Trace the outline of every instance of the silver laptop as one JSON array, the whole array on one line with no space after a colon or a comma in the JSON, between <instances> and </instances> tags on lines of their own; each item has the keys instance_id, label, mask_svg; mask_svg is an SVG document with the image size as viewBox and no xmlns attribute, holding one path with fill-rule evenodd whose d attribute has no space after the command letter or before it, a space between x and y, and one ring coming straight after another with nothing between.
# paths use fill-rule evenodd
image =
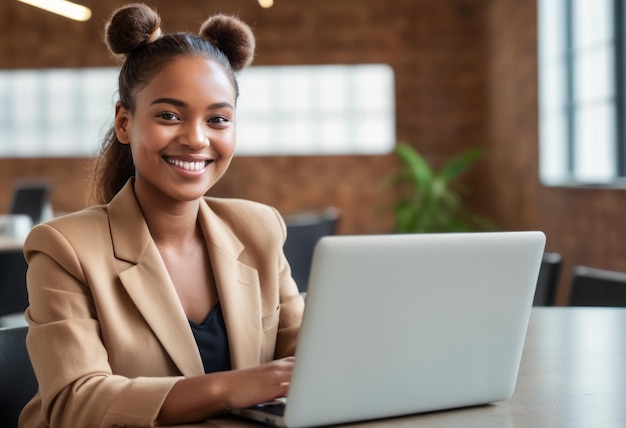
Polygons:
<instances>
[{"instance_id":1,"label":"silver laptop","mask_svg":"<svg viewBox=\"0 0 626 428\"><path fill-rule=\"evenodd\" d=\"M508 399L514 391L534 293L546 238L542 232L493 232L458 234L418 234L339 236L324 237L318 243L314 252L304 316L298 340L294 370L286 404L282 401L236 410L237 414L276 426L297 427L329 425L485 404Z\"/></svg>"}]
</instances>

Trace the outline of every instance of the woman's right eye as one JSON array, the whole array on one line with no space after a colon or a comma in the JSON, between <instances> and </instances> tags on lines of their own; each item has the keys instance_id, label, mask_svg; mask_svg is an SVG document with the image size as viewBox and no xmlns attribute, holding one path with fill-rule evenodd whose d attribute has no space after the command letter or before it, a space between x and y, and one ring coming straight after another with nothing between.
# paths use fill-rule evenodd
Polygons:
<instances>
[{"instance_id":1,"label":"woman's right eye","mask_svg":"<svg viewBox=\"0 0 626 428\"><path fill-rule=\"evenodd\" d=\"M162 112L157 115L157 117L161 118L167 121L171 121L180 120L180 118L176 115L174 113L168 112Z\"/></svg>"}]
</instances>

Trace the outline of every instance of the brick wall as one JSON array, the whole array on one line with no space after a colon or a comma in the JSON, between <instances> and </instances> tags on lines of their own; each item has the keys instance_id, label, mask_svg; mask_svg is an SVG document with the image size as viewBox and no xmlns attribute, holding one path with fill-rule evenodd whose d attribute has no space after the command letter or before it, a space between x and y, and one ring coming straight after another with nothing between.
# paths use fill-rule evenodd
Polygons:
<instances>
[{"instance_id":1,"label":"brick wall","mask_svg":"<svg viewBox=\"0 0 626 428\"><path fill-rule=\"evenodd\" d=\"M276 0L274 8L264 10L252 0L204 1L192 0L148 1L157 8L163 19L164 31L195 30L205 17L216 12L236 13L253 26L257 39L256 64L388 63L395 69L397 94L397 137L417 145L435 164L466 147L486 144L486 105L485 42L487 34L485 0L340 0L320 0L313 2L298 0ZM211 193L218 195L249 198L273 204L286 213L335 205L342 209L344 217L340 227L343 234L391 231L392 220L386 209L394 199L384 184L396 164L396 158L389 156L294 157L243 157L235 159L229 172ZM12 0L3 0L5 12L0 17L4 35L0 41L0 68L65 67L113 65L101 40L103 23L114 8L126 2L86 0L81 2L93 8L94 16L88 23L74 23ZM70 211L84 207L84 195L90 159L0 159L0 211L6 209L11 186L17 178L45 175L53 180L52 205L57 211ZM476 202L480 201L481 183L490 181L478 174L470 177L476 184L472 194Z\"/></svg>"}]
</instances>

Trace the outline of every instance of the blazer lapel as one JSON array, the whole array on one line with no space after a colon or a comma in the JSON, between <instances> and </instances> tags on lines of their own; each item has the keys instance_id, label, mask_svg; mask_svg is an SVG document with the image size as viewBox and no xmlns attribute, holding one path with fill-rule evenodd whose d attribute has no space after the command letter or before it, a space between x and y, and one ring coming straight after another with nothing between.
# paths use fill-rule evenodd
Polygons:
<instances>
[{"instance_id":1,"label":"blazer lapel","mask_svg":"<svg viewBox=\"0 0 626 428\"><path fill-rule=\"evenodd\" d=\"M116 258L133 263L131 267L119 273L119 277L128 294L182 374L188 376L203 374L204 372L198 349L186 316L162 259L148 229L134 194L132 180L130 180L108 206L111 234Z\"/></svg>"},{"instance_id":2,"label":"blazer lapel","mask_svg":"<svg viewBox=\"0 0 626 428\"><path fill-rule=\"evenodd\" d=\"M201 203L200 208L199 219L207 244L213 268L213 272L228 334L229 346L231 354L231 362L233 369L247 368L258 365L261 361L262 349L261 299L258 272L254 269L240 262L238 258L244 248L243 244L211 209L207 203Z\"/></svg>"}]
</instances>

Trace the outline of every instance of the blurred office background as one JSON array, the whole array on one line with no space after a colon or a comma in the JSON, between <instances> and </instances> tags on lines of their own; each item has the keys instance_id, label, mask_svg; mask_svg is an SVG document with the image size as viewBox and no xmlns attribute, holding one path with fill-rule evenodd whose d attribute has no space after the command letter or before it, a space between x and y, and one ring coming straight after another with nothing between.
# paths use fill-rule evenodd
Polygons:
<instances>
[{"instance_id":1,"label":"blurred office background","mask_svg":"<svg viewBox=\"0 0 626 428\"><path fill-rule=\"evenodd\" d=\"M364 85L356 89L376 107L392 105L392 109L370 116L373 123L391 118L394 127L391 139L413 144L434 166L469 148L482 148L486 154L464 178L470 209L494 221L501 230L543 230L547 236L547 251L558 252L563 257L563 273L580 264L626 272L626 194L620 186L625 153L622 126L620 26L596 25L621 14L621 0L548 0L544 2L532 0L274 0L273 7L262 8L256 0L146 0L162 15L164 32L195 31L206 17L217 12L236 14L251 25L257 37L256 67L386 64L392 72L392 94ZM273 205L286 215L337 207L341 212L338 234L393 232L393 216L389 208L396 196L386 183L400 163L389 148L381 153L361 153L347 149L336 153L243 153L236 157L228 173L209 194L217 196L248 198ZM22 93L5 80L0 120L0 128L7 129L40 108L38 101L19 100L38 92L16 74L48 70L77 71L116 67L102 40L103 26L111 11L127 1L79 0L93 12L86 23L70 20L13 0L0 0L0 73L24 86ZM83 152L73 155L71 142L57 155L42 150L27 154L9 146L24 146L26 137L5 132L0 138L0 174L0 212L8 212L14 185L21 180L46 179L50 184L50 205L56 214L83 209L93 157ZM591 58L614 71L586 76L595 82L615 82L587 90L588 99L576 100L576 69L576 61L585 63L585 40L589 41ZM562 274L556 301L565 304L569 291L569 276ZM591 115L570 107L584 101L598 107ZM577 28L606 29L577 40ZM277 112L258 126L282 122ZM77 96L100 87L96 84L86 85ZM579 23L582 15L593 20L586 27ZM540 36L554 42L539 46ZM575 138L576 132L587 136L583 143ZM596 103L595 95L614 104ZM581 55L564 55L575 50Z\"/></svg>"}]
</instances>

